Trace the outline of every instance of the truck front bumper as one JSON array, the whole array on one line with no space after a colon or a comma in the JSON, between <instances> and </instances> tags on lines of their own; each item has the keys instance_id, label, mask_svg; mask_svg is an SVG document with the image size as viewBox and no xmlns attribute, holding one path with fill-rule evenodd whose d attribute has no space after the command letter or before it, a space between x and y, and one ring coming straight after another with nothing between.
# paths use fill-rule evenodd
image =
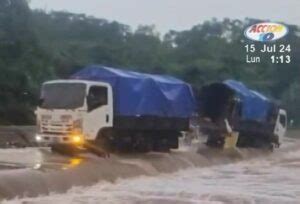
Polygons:
<instances>
[{"instance_id":1,"label":"truck front bumper","mask_svg":"<svg viewBox=\"0 0 300 204\"><path fill-rule=\"evenodd\" d=\"M67 144L80 145L84 144L84 136L80 134L61 135L40 134L36 134L35 139L38 144L49 146L49 145L58 144Z\"/></svg>"}]
</instances>

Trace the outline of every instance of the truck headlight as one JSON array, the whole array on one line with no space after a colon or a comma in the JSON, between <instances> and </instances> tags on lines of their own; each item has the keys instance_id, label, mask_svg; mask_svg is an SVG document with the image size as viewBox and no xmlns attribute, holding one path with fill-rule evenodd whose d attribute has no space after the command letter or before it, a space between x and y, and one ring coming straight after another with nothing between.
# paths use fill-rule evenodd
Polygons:
<instances>
[{"instance_id":1,"label":"truck headlight","mask_svg":"<svg viewBox=\"0 0 300 204\"><path fill-rule=\"evenodd\" d=\"M42 141L42 137L38 135L36 135L35 140L38 142Z\"/></svg>"},{"instance_id":2,"label":"truck headlight","mask_svg":"<svg viewBox=\"0 0 300 204\"><path fill-rule=\"evenodd\" d=\"M79 145L84 143L84 138L82 134L82 120L80 119L73 121L73 128L71 136L71 140L73 144Z\"/></svg>"},{"instance_id":3,"label":"truck headlight","mask_svg":"<svg viewBox=\"0 0 300 204\"><path fill-rule=\"evenodd\" d=\"M72 134L71 139L74 144L81 144L85 141L84 140L82 135L73 135Z\"/></svg>"}]
</instances>

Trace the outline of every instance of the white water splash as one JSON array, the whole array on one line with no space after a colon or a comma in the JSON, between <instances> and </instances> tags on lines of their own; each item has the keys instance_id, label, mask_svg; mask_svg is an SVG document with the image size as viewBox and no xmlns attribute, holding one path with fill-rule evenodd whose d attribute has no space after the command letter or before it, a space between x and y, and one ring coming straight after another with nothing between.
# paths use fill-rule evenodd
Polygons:
<instances>
[{"instance_id":1,"label":"white water splash","mask_svg":"<svg viewBox=\"0 0 300 204\"><path fill-rule=\"evenodd\" d=\"M196 168L185 170L172 174L162 174L156 177L141 177L133 179L118 180L116 183L110 183L102 182L90 187L77 187L72 189L65 194L53 194L49 196L34 198L17 199L9 201L5 201L4 204L18 203L35 204L40 203L45 204L52 203L61 204L76 203L74 204L98 203L109 204L154 203L172 204L183 203L225 204L263 204L267 203L274 204L283 204L281 203L293 204L300 203L300 151L282 153L261 159L254 159L227 165L222 165L204 168Z\"/></svg>"}]
</instances>

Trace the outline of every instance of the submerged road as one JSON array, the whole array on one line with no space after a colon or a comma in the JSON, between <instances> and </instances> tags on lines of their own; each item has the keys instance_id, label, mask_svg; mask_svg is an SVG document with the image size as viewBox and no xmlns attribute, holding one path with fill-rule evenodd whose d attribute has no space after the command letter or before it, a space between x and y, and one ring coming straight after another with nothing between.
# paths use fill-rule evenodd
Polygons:
<instances>
[{"instance_id":1,"label":"submerged road","mask_svg":"<svg viewBox=\"0 0 300 204\"><path fill-rule=\"evenodd\" d=\"M275 156L262 157L229 164L212 166L203 168L191 168L170 174L161 174L155 177L142 176L130 179L122 179L118 180L114 183L101 181L92 186L86 187L74 187L65 194L55 194L33 198L15 199L3 203L6 204L15 204L19 203L34 204L52 204L50 203L63 204L107 203L111 204L128 203L140 204L138 203L155 204L284 204L300 204L300 150L290 152L284 152L284 154Z\"/></svg>"},{"instance_id":2,"label":"submerged road","mask_svg":"<svg viewBox=\"0 0 300 204\"><path fill-rule=\"evenodd\" d=\"M34 197L42 194L46 195L52 192L62 193L74 186L89 186L101 181L114 182L119 179L135 177L143 175L154 176L164 173L170 173L191 167L197 167L229 162L235 159L239 159L238 155L233 158L228 159L226 155L219 155L215 152L214 159L210 159L205 156L192 151L185 150L168 153L153 153L134 155L124 155L120 156L114 155L107 159L101 158L91 154L86 153L76 157L67 157L52 153L49 149L28 148L26 149L9 149L0 151L0 197L8 199L16 197Z\"/></svg>"},{"instance_id":3,"label":"submerged road","mask_svg":"<svg viewBox=\"0 0 300 204\"><path fill-rule=\"evenodd\" d=\"M236 151L220 151L203 148L197 153L195 148L185 148L169 153L153 153L134 155L114 155L107 159L102 158L86 153L76 157L66 157L52 153L46 148L7 149L0 151L0 197L4 203L54 203L98 203L119 203L124 200L124 203L202 203L206 201L210 203L238 203L277 203L272 201L277 198L283 203L300 203L297 196L300 191L300 180L291 178L300 172L300 142L296 139L286 139L284 146L273 153L260 150L247 149Z\"/></svg>"}]
</instances>

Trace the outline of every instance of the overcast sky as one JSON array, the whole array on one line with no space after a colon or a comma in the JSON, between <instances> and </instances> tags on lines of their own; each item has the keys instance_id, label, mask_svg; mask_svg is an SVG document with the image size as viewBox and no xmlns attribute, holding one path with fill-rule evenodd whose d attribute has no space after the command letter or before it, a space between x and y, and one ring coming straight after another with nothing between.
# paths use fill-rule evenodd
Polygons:
<instances>
[{"instance_id":1,"label":"overcast sky","mask_svg":"<svg viewBox=\"0 0 300 204\"><path fill-rule=\"evenodd\" d=\"M44 9L48 11L53 10L65 10L76 13L83 13L110 20L115 20L129 25L135 28L141 24L145 24L149 25L154 24L159 32L164 33L171 29L176 30L182 30L191 28L192 26L215 17L222 19L226 17L242 19L246 17L250 17L262 19L269 19L273 21L280 21L300 25L300 0L212 0L31 0L31 7Z\"/></svg>"}]
</instances>

